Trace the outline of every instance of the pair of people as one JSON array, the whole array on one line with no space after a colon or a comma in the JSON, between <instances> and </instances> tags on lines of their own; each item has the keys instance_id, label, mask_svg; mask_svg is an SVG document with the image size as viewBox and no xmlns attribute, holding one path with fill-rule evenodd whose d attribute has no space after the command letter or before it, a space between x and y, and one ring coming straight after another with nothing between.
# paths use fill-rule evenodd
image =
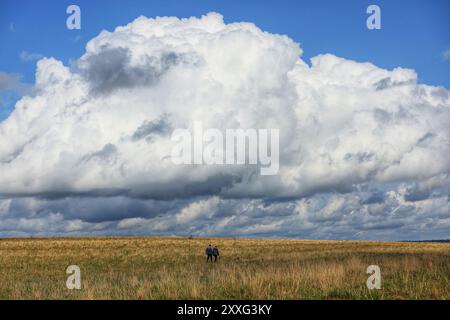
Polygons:
<instances>
[{"instance_id":1,"label":"pair of people","mask_svg":"<svg viewBox=\"0 0 450 320\"><path fill-rule=\"evenodd\" d=\"M207 261L207 262L211 261L212 263L214 256L214 262L217 262L217 258L219 257L219 250L217 246L212 247L212 246L210 243L206 249Z\"/></svg>"}]
</instances>

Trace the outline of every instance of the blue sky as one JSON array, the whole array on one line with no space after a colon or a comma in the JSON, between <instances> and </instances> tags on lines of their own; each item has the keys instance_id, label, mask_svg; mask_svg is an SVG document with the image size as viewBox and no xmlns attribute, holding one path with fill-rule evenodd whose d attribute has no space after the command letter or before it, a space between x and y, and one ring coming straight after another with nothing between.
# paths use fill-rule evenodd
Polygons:
<instances>
[{"instance_id":1,"label":"blue sky","mask_svg":"<svg viewBox=\"0 0 450 320\"><path fill-rule=\"evenodd\" d=\"M0 6L0 71L21 74L23 82L34 83L35 56L52 56L69 64L70 59L76 59L83 53L86 42L98 34L102 29L113 30L116 26L126 24L140 15L151 17L168 15L180 17L199 16L211 11L216 11L224 15L225 22L244 21L253 22L262 29L272 33L286 34L301 44L304 51L303 57L307 60L311 57L321 53L330 53L358 61L369 61L381 67L390 69L398 66L415 69L418 73L420 82L450 88L450 60L444 60L442 55L445 50L450 49L450 2L445 0L379 1L350 0L346 1L264 1L210 0L164 1L103 1L60 1L52 0L34 1L23 0L19 1L1 1ZM82 25L81 30L68 30L65 25L67 17L66 9L69 4L77 4L81 7ZM367 14L366 9L369 4L376 4L380 6L382 15L382 30L367 30L366 25ZM0 119L7 116L19 95L11 92L2 94L3 104L0 114ZM22 51L29 54L28 60L23 58Z\"/></svg>"}]
</instances>

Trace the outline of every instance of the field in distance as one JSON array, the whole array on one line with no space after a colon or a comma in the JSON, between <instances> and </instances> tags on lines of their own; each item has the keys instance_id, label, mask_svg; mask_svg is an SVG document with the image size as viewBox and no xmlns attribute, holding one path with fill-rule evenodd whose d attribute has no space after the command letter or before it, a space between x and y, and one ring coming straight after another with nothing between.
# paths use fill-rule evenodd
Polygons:
<instances>
[{"instance_id":1,"label":"field in distance","mask_svg":"<svg viewBox=\"0 0 450 320\"><path fill-rule=\"evenodd\" d=\"M450 299L450 243L416 243L348 241L264 240L259 239L195 238L177 238L138 237L132 238L80 238L0 239L0 299ZM69 291L66 286L66 268L70 265L80 266L82 289ZM367 277L366 270L369 265L378 265L381 269L381 290L369 290L366 285ZM209 242L220 248L220 260L216 263L207 263L204 251Z\"/></svg>"}]
</instances>

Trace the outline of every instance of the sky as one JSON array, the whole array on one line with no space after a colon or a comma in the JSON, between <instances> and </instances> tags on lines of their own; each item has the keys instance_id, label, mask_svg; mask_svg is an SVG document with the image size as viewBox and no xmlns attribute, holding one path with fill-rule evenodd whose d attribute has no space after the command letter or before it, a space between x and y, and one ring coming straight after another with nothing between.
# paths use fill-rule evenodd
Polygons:
<instances>
[{"instance_id":1,"label":"sky","mask_svg":"<svg viewBox=\"0 0 450 320\"><path fill-rule=\"evenodd\" d=\"M450 3L446 1L211 1L1 1L0 12L0 236L138 234L285 237L320 239L357 239L400 240L442 239L450 237L450 95ZM166 161L171 147L170 135L176 128L188 128L198 119L210 128L280 128L280 170L276 176L261 176L254 166L174 166ZM68 30L66 9L71 3L81 7L81 30ZM381 30L366 28L367 8L372 3L381 8Z\"/></svg>"}]
</instances>

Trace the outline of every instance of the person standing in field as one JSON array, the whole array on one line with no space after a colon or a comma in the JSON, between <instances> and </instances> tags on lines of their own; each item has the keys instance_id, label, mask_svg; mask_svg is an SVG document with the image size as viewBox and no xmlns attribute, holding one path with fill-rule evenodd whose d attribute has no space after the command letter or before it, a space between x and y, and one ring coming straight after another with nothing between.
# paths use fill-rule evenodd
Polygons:
<instances>
[{"instance_id":1,"label":"person standing in field","mask_svg":"<svg viewBox=\"0 0 450 320\"><path fill-rule=\"evenodd\" d=\"M213 253L213 248L210 243L206 249L207 261L207 263L210 259L212 263L213 259L212 261Z\"/></svg>"},{"instance_id":2,"label":"person standing in field","mask_svg":"<svg viewBox=\"0 0 450 320\"><path fill-rule=\"evenodd\" d=\"M217 258L219 257L219 250L217 246L216 245L213 249L214 262L217 262Z\"/></svg>"}]
</instances>

